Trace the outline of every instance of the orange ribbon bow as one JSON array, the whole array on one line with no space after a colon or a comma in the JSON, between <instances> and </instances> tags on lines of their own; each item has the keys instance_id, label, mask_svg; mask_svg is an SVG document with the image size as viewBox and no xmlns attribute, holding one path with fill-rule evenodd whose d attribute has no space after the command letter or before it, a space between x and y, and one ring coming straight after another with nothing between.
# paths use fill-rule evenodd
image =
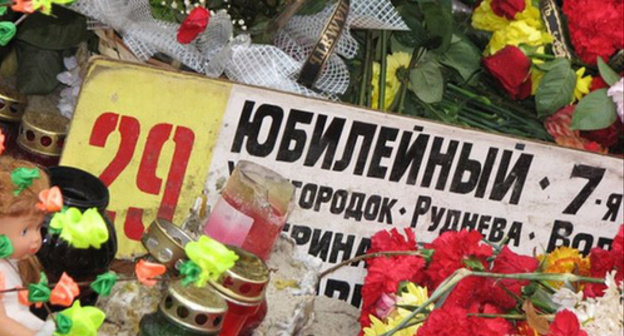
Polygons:
<instances>
[{"instance_id":1,"label":"orange ribbon bow","mask_svg":"<svg viewBox=\"0 0 624 336\"><path fill-rule=\"evenodd\" d=\"M150 287L156 284L157 280L153 279L165 273L167 269L164 265L156 263L148 262L142 259L137 263L135 267L135 271L138 281L146 286Z\"/></svg>"},{"instance_id":2,"label":"orange ribbon bow","mask_svg":"<svg viewBox=\"0 0 624 336\"><path fill-rule=\"evenodd\" d=\"M15 12L20 12L28 14L30 14L34 13L35 9L33 5L32 0L13 0L13 4L10 8Z\"/></svg>"},{"instance_id":3,"label":"orange ribbon bow","mask_svg":"<svg viewBox=\"0 0 624 336\"><path fill-rule=\"evenodd\" d=\"M79 288L72 278L65 273L63 273L60 279L51 292L50 297L50 303L62 306L67 307L71 306L76 296L80 294Z\"/></svg>"},{"instance_id":4,"label":"orange ribbon bow","mask_svg":"<svg viewBox=\"0 0 624 336\"><path fill-rule=\"evenodd\" d=\"M18 292L18 299L19 303L23 305L28 307L32 305L28 298L29 294L29 291L27 290L21 290L19 291ZM40 308L43 306L43 302L39 302L34 305L36 308Z\"/></svg>"},{"instance_id":5,"label":"orange ribbon bow","mask_svg":"<svg viewBox=\"0 0 624 336\"><path fill-rule=\"evenodd\" d=\"M47 189L42 190L39 194L39 200L41 201L36 204L37 209L47 212L57 212L61 210L63 206L63 197L60 189L58 186L54 186L53 188Z\"/></svg>"}]
</instances>

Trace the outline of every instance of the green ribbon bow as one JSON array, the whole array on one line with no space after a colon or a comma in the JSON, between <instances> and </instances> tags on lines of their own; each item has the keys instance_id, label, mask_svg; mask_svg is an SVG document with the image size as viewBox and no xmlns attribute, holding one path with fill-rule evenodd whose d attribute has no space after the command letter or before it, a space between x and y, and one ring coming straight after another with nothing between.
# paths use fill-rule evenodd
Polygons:
<instances>
[{"instance_id":1,"label":"green ribbon bow","mask_svg":"<svg viewBox=\"0 0 624 336\"><path fill-rule=\"evenodd\" d=\"M9 257L10 256L14 253L14 248L11 242L11 241L6 235L2 234L1 236L0 234L0 259L4 259Z\"/></svg>"},{"instance_id":2,"label":"green ribbon bow","mask_svg":"<svg viewBox=\"0 0 624 336\"><path fill-rule=\"evenodd\" d=\"M196 282L197 287L203 287L208 280L216 281L222 274L233 266L238 259L237 255L223 244L205 235L200 237L198 241L189 243L185 246L185 251L190 260L200 267L201 271Z\"/></svg>"},{"instance_id":3,"label":"green ribbon bow","mask_svg":"<svg viewBox=\"0 0 624 336\"><path fill-rule=\"evenodd\" d=\"M3 21L1 22L0 23L0 46L4 47L5 46L12 40L15 35L17 30L16 26L13 22L7 21ZM6 7L0 7L1 8L5 10L6 10Z\"/></svg>"},{"instance_id":4,"label":"green ribbon bow","mask_svg":"<svg viewBox=\"0 0 624 336\"><path fill-rule=\"evenodd\" d=\"M91 289L92 289L97 293L102 296L106 296L110 295L112 289L115 284L119 278L115 272L110 271L106 273L98 275L95 281L90 284Z\"/></svg>"},{"instance_id":5,"label":"green ribbon bow","mask_svg":"<svg viewBox=\"0 0 624 336\"><path fill-rule=\"evenodd\" d=\"M40 173L39 169L35 168L28 168L20 167L22 168L17 168L12 171L11 176L11 180L18 188L14 191L14 195L17 196L25 189L32 185L33 180L40 177Z\"/></svg>"},{"instance_id":6,"label":"green ribbon bow","mask_svg":"<svg viewBox=\"0 0 624 336\"><path fill-rule=\"evenodd\" d=\"M180 270L180 274L184 276L181 282L183 286L187 286L192 283L197 282L202 271L200 267L196 263L191 260L188 260L181 265Z\"/></svg>"},{"instance_id":7,"label":"green ribbon bow","mask_svg":"<svg viewBox=\"0 0 624 336\"><path fill-rule=\"evenodd\" d=\"M97 336L97 331L104 321L106 316L104 312L94 307L88 306L82 307L79 301L75 301L71 307L59 313L59 315L63 315L71 322L71 326L68 331L64 333L57 332L53 335L58 336L62 335L69 336Z\"/></svg>"},{"instance_id":8,"label":"green ribbon bow","mask_svg":"<svg viewBox=\"0 0 624 336\"><path fill-rule=\"evenodd\" d=\"M40 303L48 302L50 297L51 291L48 285L48 280L46 275L42 271L40 274L40 279L39 283L35 284L28 284L28 298L29 302L34 303L42 302Z\"/></svg>"},{"instance_id":9,"label":"green ribbon bow","mask_svg":"<svg viewBox=\"0 0 624 336\"><path fill-rule=\"evenodd\" d=\"M68 317L63 314L58 314L55 319L56 325L56 333L59 334L64 335L68 334L71 329L73 325L72 320Z\"/></svg>"},{"instance_id":10,"label":"green ribbon bow","mask_svg":"<svg viewBox=\"0 0 624 336\"><path fill-rule=\"evenodd\" d=\"M87 249L91 247L98 249L109 239L109 232L106 223L96 208L92 208L87 210L82 214L78 208L70 207L64 212L55 213L50 222L50 228L56 232L60 232L60 238L64 240L77 249Z\"/></svg>"}]
</instances>

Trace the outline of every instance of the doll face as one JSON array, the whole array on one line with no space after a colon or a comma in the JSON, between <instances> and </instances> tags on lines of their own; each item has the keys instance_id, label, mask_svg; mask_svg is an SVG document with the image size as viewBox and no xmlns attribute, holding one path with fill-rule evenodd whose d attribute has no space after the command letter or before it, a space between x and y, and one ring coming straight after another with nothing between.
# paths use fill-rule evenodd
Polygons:
<instances>
[{"instance_id":1,"label":"doll face","mask_svg":"<svg viewBox=\"0 0 624 336\"><path fill-rule=\"evenodd\" d=\"M0 217L0 234L6 235L11 241L14 248L14 252L10 257L10 258L19 260L34 254L40 249L42 242L41 234L40 231L43 220L43 215L26 215L28 216L8 217Z\"/></svg>"}]
</instances>

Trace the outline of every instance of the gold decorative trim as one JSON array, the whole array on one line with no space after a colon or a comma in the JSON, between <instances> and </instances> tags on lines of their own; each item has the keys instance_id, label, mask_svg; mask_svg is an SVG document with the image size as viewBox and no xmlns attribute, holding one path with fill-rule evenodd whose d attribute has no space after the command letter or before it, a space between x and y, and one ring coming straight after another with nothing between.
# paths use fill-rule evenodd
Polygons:
<instances>
[{"instance_id":1,"label":"gold decorative trim","mask_svg":"<svg viewBox=\"0 0 624 336\"><path fill-rule=\"evenodd\" d=\"M194 286L184 286L178 281L174 281L170 286L167 293L160 303L159 308L165 317L177 324L206 335L218 335L221 330L227 309L227 303L215 290L208 286L199 288Z\"/></svg>"},{"instance_id":2,"label":"gold decorative trim","mask_svg":"<svg viewBox=\"0 0 624 336\"><path fill-rule=\"evenodd\" d=\"M247 305L251 306L259 304L264 298L266 288L269 281L269 273L268 268L262 259L253 254L242 249L232 246L227 247L231 249L240 257L235 265L224 274L219 281L210 281L210 284L229 300L233 300L242 305Z\"/></svg>"},{"instance_id":3,"label":"gold decorative trim","mask_svg":"<svg viewBox=\"0 0 624 336\"><path fill-rule=\"evenodd\" d=\"M69 121L65 118L59 115L49 114L41 114L34 112L29 112L24 115L21 122L19 132L17 139L17 144L25 150L36 154L53 157L57 157L61 155L67 133L66 129Z\"/></svg>"},{"instance_id":4,"label":"gold decorative trim","mask_svg":"<svg viewBox=\"0 0 624 336\"><path fill-rule=\"evenodd\" d=\"M19 122L23 116L25 111L27 101L26 97L22 95L13 89L2 85L0 85L0 120L12 122Z\"/></svg>"},{"instance_id":5,"label":"gold decorative trim","mask_svg":"<svg viewBox=\"0 0 624 336\"><path fill-rule=\"evenodd\" d=\"M141 240L142 243L151 256L171 270L177 269L178 262L186 259L186 254L184 250L185 245L192 241L191 237L180 228L169 221L158 218L151 223Z\"/></svg>"}]
</instances>

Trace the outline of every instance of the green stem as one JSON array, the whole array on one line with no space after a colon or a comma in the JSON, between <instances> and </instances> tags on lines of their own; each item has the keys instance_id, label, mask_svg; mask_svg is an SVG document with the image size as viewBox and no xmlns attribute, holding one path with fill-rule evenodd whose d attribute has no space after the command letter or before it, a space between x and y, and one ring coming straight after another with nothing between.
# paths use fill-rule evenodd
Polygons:
<instances>
[{"instance_id":1,"label":"green stem","mask_svg":"<svg viewBox=\"0 0 624 336\"><path fill-rule=\"evenodd\" d=\"M507 274L472 271L470 275L481 277L498 278L506 279L546 281L579 282L604 283L604 278L596 278L580 276L575 274L567 273L513 273Z\"/></svg>"},{"instance_id":2,"label":"green stem","mask_svg":"<svg viewBox=\"0 0 624 336\"><path fill-rule=\"evenodd\" d=\"M575 274L565 273L521 273L503 274L475 271L471 271L465 268L461 268L455 272L445 280L439 286L432 294L427 301L407 316L397 325L392 329L380 336L390 336L394 334L398 331L404 329L411 320L433 303L455 287L460 281L469 276L523 280L533 280L578 282L580 281L594 283L604 283L604 279L579 276Z\"/></svg>"},{"instance_id":3,"label":"green stem","mask_svg":"<svg viewBox=\"0 0 624 336\"><path fill-rule=\"evenodd\" d=\"M463 268L456 271L439 286L432 294L427 301L423 303L420 307L412 312L406 317L397 325L392 329L380 336L390 336L394 334L398 331L404 329L411 320L424 310L431 304L435 302L438 298L442 297L446 292L453 289L457 283L466 277L470 275L471 271L467 269Z\"/></svg>"},{"instance_id":4,"label":"green stem","mask_svg":"<svg viewBox=\"0 0 624 336\"><path fill-rule=\"evenodd\" d=\"M363 66L364 68L362 77L362 81L360 84L360 89L358 103L361 107L367 105L367 100L369 88L370 78L370 71L372 67L372 34L368 29L366 32L365 55Z\"/></svg>"},{"instance_id":5,"label":"green stem","mask_svg":"<svg viewBox=\"0 0 624 336\"><path fill-rule=\"evenodd\" d=\"M520 314L495 314L475 313L469 313L468 316L472 316L490 318L502 318L510 320L526 320L526 315Z\"/></svg>"},{"instance_id":6,"label":"green stem","mask_svg":"<svg viewBox=\"0 0 624 336\"><path fill-rule=\"evenodd\" d=\"M532 58L536 58L542 60L553 60L557 59L557 57L553 55L538 53L529 53L528 52L527 57Z\"/></svg>"},{"instance_id":7,"label":"green stem","mask_svg":"<svg viewBox=\"0 0 624 336\"><path fill-rule=\"evenodd\" d=\"M447 86L448 88L453 90L471 99L482 102L483 104L490 105L492 104L490 100L487 97L480 95L474 93L457 86L452 83L448 83Z\"/></svg>"},{"instance_id":8,"label":"green stem","mask_svg":"<svg viewBox=\"0 0 624 336\"><path fill-rule=\"evenodd\" d=\"M386 30L382 30L380 39L381 49L380 72L379 85L378 108L381 112L385 110L385 90L386 82L387 60L387 51L388 33Z\"/></svg>"},{"instance_id":9,"label":"green stem","mask_svg":"<svg viewBox=\"0 0 624 336\"><path fill-rule=\"evenodd\" d=\"M406 74L401 80L401 84L399 96L399 100L397 113L403 113L405 100L407 93L409 79L409 75L412 69L417 65L421 58L425 55L426 49L422 48L415 48L412 52L411 58L409 64L407 68Z\"/></svg>"}]
</instances>

